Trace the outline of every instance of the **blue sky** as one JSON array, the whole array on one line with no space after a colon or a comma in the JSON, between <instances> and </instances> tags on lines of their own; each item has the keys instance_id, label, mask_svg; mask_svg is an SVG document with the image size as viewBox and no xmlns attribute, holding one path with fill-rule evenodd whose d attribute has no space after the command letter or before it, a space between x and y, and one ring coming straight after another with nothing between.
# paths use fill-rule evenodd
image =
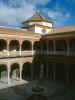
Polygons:
<instances>
[{"instance_id":1,"label":"blue sky","mask_svg":"<svg viewBox=\"0 0 75 100\"><path fill-rule=\"evenodd\" d=\"M57 27L62 27L68 25L74 25L75 23L75 0L0 0L0 26L16 27L21 27L21 22L25 21L26 19L30 17L34 14L35 14L37 8L38 10L39 8L40 13L45 16L49 19L54 22L54 26Z\"/></svg>"}]
</instances>

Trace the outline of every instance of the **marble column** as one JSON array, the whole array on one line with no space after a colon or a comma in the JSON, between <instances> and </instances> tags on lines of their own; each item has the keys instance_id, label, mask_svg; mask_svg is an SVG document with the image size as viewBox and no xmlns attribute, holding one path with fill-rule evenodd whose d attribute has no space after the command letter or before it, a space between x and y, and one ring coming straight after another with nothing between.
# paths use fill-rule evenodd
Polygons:
<instances>
[{"instance_id":1,"label":"marble column","mask_svg":"<svg viewBox=\"0 0 75 100\"><path fill-rule=\"evenodd\" d=\"M8 70L8 85L10 82L10 72Z\"/></svg>"},{"instance_id":2,"label":"marble column","mask_svg":"<svg viewBox=\"0 0 75 100\"><path fill-rule=\"evenodd\" d=\"M10 65L8 61L8 66L7 70L8 74L8 84L10 84Z\"/></svg>"},{"instance_id":3,"label":"marble column","mask_svg":"<svg viewBox=\"0 0 75 100\"><path fill-rule=\"evenodd\" d=\"M20 80L22 80L22 70L23 64L21 62L19 68L20 66Z\"/></svg>"},{"instance_id":4,"label":"marble column","mask_svg":"<svg viewBox=\"0 0 75 100\"><path fill-rule=\"evenodd\" d=\"M20 57L22 54L22 41L20 41Z\"/></svg>"},{"instance_id":5,"label":"marble column","mask_svg":"<svg viewBox=\"0 0 75 100\"><path fill-rule=\"evenodd\" d=\"M7 47L7 56L11 55L9 53L10 50L9 49L9 42L8 40Z\"/></svg>"}]
</instances>

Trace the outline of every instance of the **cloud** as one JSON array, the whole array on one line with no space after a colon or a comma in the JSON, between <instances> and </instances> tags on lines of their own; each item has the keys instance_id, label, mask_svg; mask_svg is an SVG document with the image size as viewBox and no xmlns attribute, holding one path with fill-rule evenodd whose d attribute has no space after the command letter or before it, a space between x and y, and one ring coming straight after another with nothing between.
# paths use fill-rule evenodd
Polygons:
<instances>
[{"instance_id":1,"label":"cloud","mask_svg":"<svg viewBox=\"0 0 75 100\"><path fill-rule=\"evenodd\" d=\"M52 1L50 0L38 0L40 1L36 0L26 0L26 1L35 5L40 4L41 5L45 5L49 3L50 2Z\"/></svg>"},{"instance_id":2,"label":"cloud","mask_svg":"<svg viewBox=\"0 0 75 100\"><path fill-rule=\"evenodd\" d=\"M35 11L36 7L38 4L42 5L46 5L47 3L51 1L52 0L38 0L40 1L36 0L31 1L33 0L8 0L8 3L2 2L0 0L0 24L1 26L5 26L9 25L10 27L10 25L17 26L21 24L21 22L25 21L27 19L33 15ZM47 9L49 8L44 8L42 11L50 17L54 22L56 27L60 26L65 25L65 24L70 18L71 17L69 12L64 9L63 9L60 7L59 6L57 3L56 6L51 10Z\"/></svg>"},{"instance_id":3,"label":"cloud","mask_svg":"<svg viewBox=\"0 0 75 100\"><path fill-rule=\"evenodd\" d=\"M23 21L29 17L31 17L33 15L35 7L31 4L28 3L23 0L22 1L24 1L20 3L19 1L19 4L17 0L16 0L15 5L15 7L12 6L14 6L13 3L15 2L10 2L7 6L6 4L1 2L0 5L0 25L17 25L21 23ZM20 0L20 1L21 1L21 0Z\"/></svg>"},{"instance_id":4,"label":"cloud","mask_svg":"<svg viewBox=\"0 0 75 100\"><path fill-rule=\"evenodd\" d=\"M36 0L7 0L9 1L5 0L7 2L3 2L3 0L1 0L0 3L0 25L7 25L5 26L10 25L8 26L13 25L19 25L20 23L33 15L36 9L36 6L39 5L45 5L52 0L38 0L40 1Z\"/></svg>"},{"instance_id":5,"label":"cloud","mask_svg":"<svg viewBox=\"0 0 75 100\"><path fill-rule=\"evenodd\" d=\"M53 10L44 9L43 11L45 14L46 12L48 16L53 20L54 24L55 28L56 27L64 26L65 24L70 18L71 17L69 12L60 8L56 8L58 7L54 8Z\"/></svg>"}]
</instances>

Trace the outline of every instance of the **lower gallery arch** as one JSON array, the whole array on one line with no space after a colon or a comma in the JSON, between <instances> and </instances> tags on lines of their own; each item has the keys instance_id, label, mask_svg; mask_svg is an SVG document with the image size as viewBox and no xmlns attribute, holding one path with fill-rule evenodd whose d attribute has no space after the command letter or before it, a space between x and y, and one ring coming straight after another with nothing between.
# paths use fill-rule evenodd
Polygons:
<instances>
[{"instance_id":1,"label":"lower gallery arch","mask_svg":"<svg viewBox=\"0 0 75 100\"><path fill-rule=\"evenodd\" d=\"M18 79L20 75L20 73L19 64L17 63L15 63L11 65L11 69L10 76L12 79Z\"/></svg>"},{"instance_id":2,"label":"lower gallery arch","mask_svg":"<svg viewBox=\"0 0 75 100\"><path fill-rule=\"evenodd\" d=\"M31 78L31 63L29 62L27 62L23 64L22 74L22 78L25 80L30 80Z\"/></svg>"},{"instance_id":3,"label":"lower gallery arch","mask_svg":"<svg viewBox=\"0 0 75 100\"><path fill-rule=\"evenodd\" d=\"M6 65L2 64L0 66L0 80L2 80L6 81L8 76L7 67Z\"/></svg>"}]
</instances>

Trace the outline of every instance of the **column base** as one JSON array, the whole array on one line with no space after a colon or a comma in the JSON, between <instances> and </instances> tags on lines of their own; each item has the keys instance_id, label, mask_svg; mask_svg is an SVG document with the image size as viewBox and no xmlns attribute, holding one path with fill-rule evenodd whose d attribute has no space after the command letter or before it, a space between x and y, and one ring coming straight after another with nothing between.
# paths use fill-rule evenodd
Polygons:
<instances>
[{"instance_id":1,"label":"column base","mask_svg":"<svg viewBox=\"0 0 75 100\"><path fill-rule=\"evenodd\" d=\"M20 78L19 77L19 81L22 81L24 79Z\"/></svg>"},{"instance_id":2,"label":"column base","mask_svg":"<svg viewBox=\"0 0 75 100\"><path fill-rule=\"evenodd\" d=\"M12 82L8 81L7 84L10 84Z\"/></svg>"}]
</instances>

